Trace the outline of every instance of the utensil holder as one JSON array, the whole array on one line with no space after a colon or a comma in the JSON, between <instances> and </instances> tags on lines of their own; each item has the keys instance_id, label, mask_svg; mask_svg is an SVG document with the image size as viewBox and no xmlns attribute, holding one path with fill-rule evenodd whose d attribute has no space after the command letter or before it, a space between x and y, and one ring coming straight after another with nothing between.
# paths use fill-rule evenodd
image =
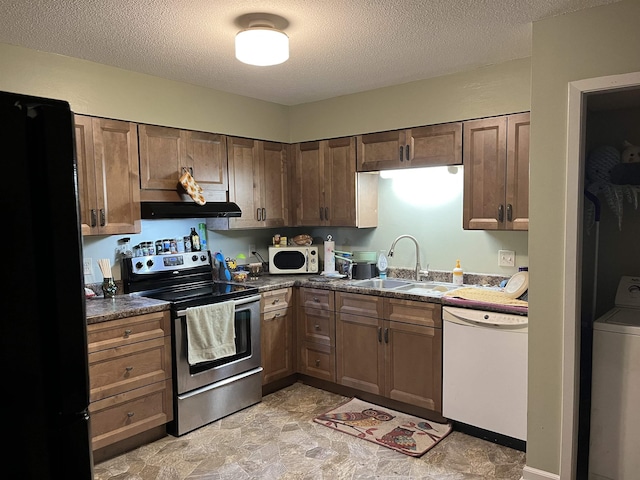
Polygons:
<instances>
[{"instance_id":1,"label":"utensil holder","mask_svg":"<svg viewBox=\"0 0 640 480\"><path fill-rule=\"evenodd\" d=\"M114 298L116 294L117 288L117 287L113 279L114 278L104 278L103 281L102 288L104 296L104 298Z\"/></svg>"}]
</instances>

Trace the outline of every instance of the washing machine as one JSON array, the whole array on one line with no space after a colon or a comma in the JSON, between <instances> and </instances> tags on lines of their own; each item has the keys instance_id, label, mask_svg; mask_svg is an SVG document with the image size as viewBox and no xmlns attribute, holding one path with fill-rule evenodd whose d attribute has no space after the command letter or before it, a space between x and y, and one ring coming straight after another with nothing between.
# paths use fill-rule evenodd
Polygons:
<instances>
[{"instance_id":1,"label":"washing machine","mask_svg":"<svg viewBox=\"0 0 640 480\"><path fill-rule=\"evenodd\" d=\"M593 332L592 390L591 423L589 457L589 480L625 480L638 479L640 474L640 283L640 276L623 276L619 283L615 300L615 307L594 322Z\"/></svg>"}]
</instances>

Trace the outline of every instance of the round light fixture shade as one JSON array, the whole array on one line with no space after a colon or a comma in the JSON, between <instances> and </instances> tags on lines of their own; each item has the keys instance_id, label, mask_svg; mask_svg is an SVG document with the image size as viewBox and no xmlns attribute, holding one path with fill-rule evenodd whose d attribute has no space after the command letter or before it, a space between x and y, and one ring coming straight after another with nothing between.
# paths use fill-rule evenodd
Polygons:
<instances>
[{"instance_id":1,"label":"round light fixture shade","mask_svg":"<svg viewBox=\"0 0 640 480\"><path fill-rule=\"evenodd\" d=\"M235 46L236 58L242 62L247 64L259 66L265 66L276 65L285 62L289 57L289 38L285 33L269 26L260 25L251 27L241 31L236 35Z\"/></svg>"}]
</instances>

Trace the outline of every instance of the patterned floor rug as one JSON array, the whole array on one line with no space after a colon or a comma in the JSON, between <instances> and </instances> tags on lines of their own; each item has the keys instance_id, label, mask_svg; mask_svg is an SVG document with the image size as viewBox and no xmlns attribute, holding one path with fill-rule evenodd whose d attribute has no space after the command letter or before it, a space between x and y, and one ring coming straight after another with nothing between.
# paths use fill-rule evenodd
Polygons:
<instances>
[{"instance_id":1,"label":"patterned floor rug","mask_svg":"<svg viewBox=\"0 0 640 480\"><path fill-rule=\"evenodd\" d=\"M422 455L433 447L441 440L449 434L452 429L451 425L433 422L375 405L353 397L351 400L324 414L316 417L314 421L322 425L395 450L404 454L417 457Z\"/></svg>"}]
</instances>

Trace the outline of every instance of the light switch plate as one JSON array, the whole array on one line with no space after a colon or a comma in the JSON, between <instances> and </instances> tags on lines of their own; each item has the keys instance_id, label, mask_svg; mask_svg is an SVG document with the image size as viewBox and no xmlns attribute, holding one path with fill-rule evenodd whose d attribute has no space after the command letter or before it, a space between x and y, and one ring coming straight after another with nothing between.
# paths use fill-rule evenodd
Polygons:
<instances>
[{"instance_id":1,"label":"light switch plate","mask_svg":"<svg viewBox=\"0 0 640 480\"><path fill-rule=\"evenodd\" d=\"M507 250L499 250L498 266L505 267L515 267L515 252Z\"/></svg>"},{"instance_id":2,"label":"light switch plate","mask_svg":"<svg viewBox=\"0 0 640 480\"><path fill-rule=\"evenodd\" d=\"M92 259L90 258L86 258L84 259L83 260L83 267L84 275L93 275Z\"/></svg>"}]
</instances>

